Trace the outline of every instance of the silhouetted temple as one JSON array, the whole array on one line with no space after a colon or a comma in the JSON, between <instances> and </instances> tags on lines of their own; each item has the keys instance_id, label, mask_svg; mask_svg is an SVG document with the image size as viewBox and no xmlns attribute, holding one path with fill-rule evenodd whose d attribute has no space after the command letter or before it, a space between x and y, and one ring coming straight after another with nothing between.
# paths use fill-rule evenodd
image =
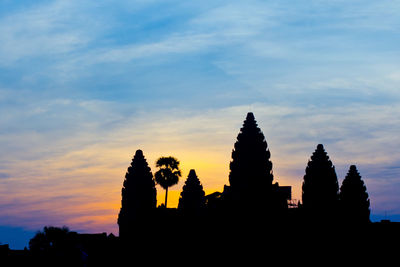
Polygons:
<instances>
[{"instance_id":1,"label":"silhouetted temple","mask_svg":"<svg viewBox=\"0 0 400 267\"><path fill-rule=\"evenodd\" d=\"M182 211L185 214L195 216L201 215L204 211L206 203L205 193L202 186L200 181L196 174L195 170L191 169L189 173L188 177L182 189L181 195L179 200L178 209Z\"/></svg>"},{"instance_id":2,"label":"silhouetted temple","mask_svg":"<svg viewBox=\"0 0 400 267\"><path fill-rule=\"evenodd\" d=\"M348 256L354 251L362 248L364 253L375 253L379 247L388 250L388 246L400 239L400 224L387 221L376 223L370 221L370 202L366 187L355 165L351 165L349 171L340 188L334 166L322 144L318 144L306 166L302 187L302 203L292 203L292 186L280 186L274 179L270 152L263 133L257 124L253 113L249 112L237 137L230 162L229 185L225 185L223 191L205 195L202 184L194 169L190 170L181 192L178 208L156 207L156 196L155 179L142 151L137 150L126 173L121 192L121 207L118 218L119 236L100 234L78 234L65 228L45 227L43 232L39 232L31 240L29 250L19 251L11 251L7 245L0 245L0 256L29 264L45 266L110 266L150 264L165 264L165 259L178 253L185 264L192 264L199 259L207 256L214 261L214 253L224 253L225 264L237 254L246 259L256 259L277 258L277 253L291 243L298 242L300 255L312 257L324 252L329 260L336 258L338 246ZM164 167L158 173L164 172L166 178L173 170ZM175 172L180 174L177 160L171 157L162 159L171 159L176 166Z\"/></svg>"},{"instance_id":3,"label":"silhouetted temple","mask_svg":"<svg viewBox=\"0 0 400 267\"><path fill-rule=\"evenodd\" d=\"M322 144L318 144L316 149L306 167L302 189L302 198L304 211L308 213L307 216L310 217L327 220L331 220L337 218L339 209L339 188L338 181L334 166L326 152Z\"/></svg>"},{"instance_id":4,"label":"silhouetted temple","mask_svg":"<svg viewBox=\"0 0 400 267\"><path fill-rule=\"evenodd\" d=\"M349 169L348 173L343 181L341 186L339 195L340 201L340 208L342 212L342 217L349 222L358 224L363 223L370 223L370 202L366 187L355 165L351 165Z\"/></svg>"},{"instance_id":5,"label":"silhouetted temple","mask_svg":"<svg viewBox=\"0 0 400 267\"><path fill-rule=\"evenodd\" d=\"M271 155L263 133L257 125L253 113L249 112L237 138L232 154L232 160L230 163L230 171L229 178L230 188L229 193L232 201L237 207L260 206L262 203L270 201L273 178L272 163L270 160Z\"/></svg>"},{"instance_id":6,"label":"silhouetted temple","mask_svg":"<svg viewBox=\"0 0 400 267\"><path fill-rule=\"evenodd\" d=\"M273 176L272 163L270 159L271 155L264 134L258 126L253 113L249 112L237 137L232 154L232 160L230 163L229 186L225 185L223 193L210 194L207 198L207 203L214 209L217 207L226 209L231 214L239 215L244 213L248 216L267 217L273 215L278 211L284 210L288 208L288 201L291 200L291 186L280 187L277 183L273 183ZM218 204L216 202L225 202Z\"/></svg>"},{"instance_id":7,"label":"silhouetted temple","mask_svg":"<svg viewBox=\"0 0 400 267\"><path fill-rule=\"evenodd\" d=\"M156 193L155 183L153 179L153 175L141 150L137 150L131 164L128 168L123 184L121 206L120 212L118 217L119 233L120 237L130 236L134 236L137 231L138 224L143 224L148 223L152 216L156 207Z\"/></svg>"}]
</instances>

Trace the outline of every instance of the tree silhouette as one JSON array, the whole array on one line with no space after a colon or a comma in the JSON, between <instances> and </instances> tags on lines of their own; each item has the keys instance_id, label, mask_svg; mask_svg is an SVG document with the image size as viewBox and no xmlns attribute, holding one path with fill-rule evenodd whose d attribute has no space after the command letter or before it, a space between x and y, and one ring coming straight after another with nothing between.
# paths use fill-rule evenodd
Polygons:
<instances>
[{"instance_id":1,"label":"tree silhouette","mask_svg":"<svg viewBox=\"0 0 400 267\"><path fill-rule=\"evenodd\" d=\"M67 239L67 236L71 233L67 227L65 226L61 228L57 227L49 226L45 226L43 231L38 231L35 235L29 242L29 247L31 251L36 252L47 252L53 250L57 250L64 249L64 246Z\"/></svg>"},{"instance_id":2,"label":"tree silhouette","mask_svg":"<svg viewBox=\"0 0 400 267\"><path fill-rule=\"evenodd\" d=\"M194 169L192 169L189 173L188 177L182 190L180 199L179 200L178 209L182 210L186 214L198 214L205 206L205 193L199 179L198 178Z\"/></svg>"},{"instance_id":3,"label":"tree silhouette","mask_svg":"<svg viewBox=\"0 0 400 267\"><path fill-rule=\"evenodd\" d=\"M337 212L339 196L338 191L338 182L335 168L329 158L322 144L319 144L316 149L306 167L302 189L302 194L303 208L306 209L309 214L315 216L328 216L332 219Z\"/></svg>"},{"instance_id":4,"label":"tree silhouette","mask_svg":"<svg viewBox=\"0 0 400 267\"><path fill-rule=\"evenodd\" d=\"M261 205L262 201L268 202L271 195L271 190L273 178L272 163L270 160L270 152L263 133L257 125L253 113L249 112L239 133L232 152L232 160L230 163L230 172L229 177L231 198L237 205L241 205L249 207L257 205Z\"/></svg>"},{"instance_id":5,"label":"tree silhouette","mask_svg":"<svg viewBox=\"0 0 400 267\"><path fill-rule=\"evenodd\" d=\"M143 154L142 150L137 150L130 165L127 170L123 184L121 207L118 219L119 229L120 236L124 237L134 230L132 224L141 220L148 218L148 216L156 207L156 191L155 184L151 170Z\"/></svg>"},{"instance_id":6,"label":"tree silhouette","mask_svg":"<svg viewBox=\"0 0 400 267\"><path fill-rule=\"evenodd\" d=\"M35 235L29 242L29 247L30 251L34 257L30 259L38 262L32 263L30 260L29 264L35 266L83 266L84 260L82 257L82 253L77 242L77 232L72 232L66 227L61 227L45 226L42 231L38 231Z\"/></svg>"},{"instance_id":7,"label":"tree silhouette","mask_svg":"<svg viewBox=\"0 0 400 267\"><path fill-rule=\"evenodd\" d=\"M168 188L178 183L179 179L180 176L181 178L181 172L179 168L179 161L175 158L170 156L168 157L161 157L157 160L156 165L159 169L155 174L155 180L162 188L166 190L165 199L165 207L167 207Z\"/></svg>"},{"instance_id":8,"label":"tree silhouette","mask_svg":"<svg viewBox=\"0 0 400 267\"><path fill-rule=\"evenodd\" d=\"M366 223L370 222L370 203L369 198L366 187L355 165L351 165L347 174L341 185L340 190L340 202L342 215L344 220L351 223Z\"/></svg>"}]
</instances>

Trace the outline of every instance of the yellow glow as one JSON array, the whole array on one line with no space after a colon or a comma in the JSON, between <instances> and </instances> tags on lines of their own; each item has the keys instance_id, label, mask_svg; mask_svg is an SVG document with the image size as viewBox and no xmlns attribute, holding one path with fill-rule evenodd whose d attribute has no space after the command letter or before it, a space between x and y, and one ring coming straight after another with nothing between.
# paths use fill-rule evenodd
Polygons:
<instances>
[{"instance_id":1,"label":"yellow glow","mask_svg":"<svg viewBox=\"0 0 400 267\"><path fill-rule=\"evenodd\" d=\"M156 171L155 162L159 156L175 156L181 163L182 176L178 184L169 189L168 198L168 207L177 207L181 191L190 169L195 169L207 195L216 191L222 192L224 185L228 185L229 165L231 154L231 145L208 147L194 145L174 148L166 145L146 144L133 148L119 148L96 145L73 151L64 155L42 161L31 161L28 167L35 170L41 176L35 177L28 173L24 174L27 187L36 191L23 190L17 187L10 186L11 190L15 196L21 199L30 199L33 203L28 202L20 206L18 211L9 212L17 217L24 218L21 213L39 209L47 212L45 216L46 224L67 225L71 230L78 229L83 229L87 232L111 232L118 234L117 218L121 203L121 190L125 174L134 154L137 149L142 149L150 167L153 173ZM299 194L298 187L292 181L301 181L301 177L282 176L275 170L275 181L279 181L280 185L292 185L294 198ZM158 205L164 202L165 190L157 185L157 199ZM58 221L56 214L62 214L63 221ZM69 196L65 198L61 197L59 201L50 200L64 195ZM281 164L272 158L275 168ZM0 189L3 196L10 193ZM55 176L57 180L52 181Z\"/></svg>"}]
</instances>

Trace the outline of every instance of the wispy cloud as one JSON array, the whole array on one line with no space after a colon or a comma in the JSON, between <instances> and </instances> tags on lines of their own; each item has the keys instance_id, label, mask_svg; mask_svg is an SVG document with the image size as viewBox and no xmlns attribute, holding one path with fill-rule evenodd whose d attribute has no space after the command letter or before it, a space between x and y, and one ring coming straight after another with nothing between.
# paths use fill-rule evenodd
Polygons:
<instances>
[{"instance_id":1,"label":"wispy cloud","mask_svg":"<svg viewBox=\"0 0 400 267\"><path fill-rule=\"evenodd\" d=\"M80 47L87 45L89 41L89 32L85 31L82 27L78 27L83 21L77 13L76 17L71 11L78 11L72 3L64 1L57 1L48 3L29 9L24 9L14 14L11 14L0 19L0 33L3 37L0 46L0 54L1 64L6 66L31 57L51 57L71 52Z\"/></svg>"},{"instance_id":2,"label":"wispy cloud","mask_svg":"<svg viewBox=\"0 0 400 267\"><path fill-rule=\"evenodd\" d=\"M171 36L166 39L156 42L144 44L135 44L108 49L104 49L104 51L97 51L93 54L88 55L81 61L88 63L95 64L107 62L107 63L114 62L128 62L136 59L156 57L162 55L166 55L183 54L208 48L210 45L215 43L214 36L209 34L188 34L182 35Z\"/></svg>"}]
</instances>

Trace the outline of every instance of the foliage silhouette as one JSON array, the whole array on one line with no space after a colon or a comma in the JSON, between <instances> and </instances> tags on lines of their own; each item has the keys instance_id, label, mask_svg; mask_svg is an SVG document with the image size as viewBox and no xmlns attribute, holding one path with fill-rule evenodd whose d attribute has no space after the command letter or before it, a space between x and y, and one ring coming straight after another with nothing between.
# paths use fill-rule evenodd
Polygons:
<instances>
[{"instance_id":1,"label":"foliage silhouette","mask_svg":"<svg viewBox=\"0 0 400 267\"><path fill-rule=\"evenodd\" d=\"M270 152L263 133L257 125L253 113L249 112L237 137L232 154L232 160L230 164L229 184L230 182L229 195L235 206L248 207L260 207L264 202L268 203L271 199L271 191L273 178L272 163L270 160Z\"/></svg>"},{"instance_id":2,"label":"foliage silhouette","mask_svg":"<svg viewBox=\"0 0 400 267\"><path fill-rule=\"evenodd\" d=\"M143 154L142 150L137 150L125 176L125 179L123 183L121 207L118 218L119 229L120 237L123 237L136 229L131 225L140 221L145 221L153 213L157 203L156 198L156 191L155 184L151 170Z\"/></svg>"},{"instance_id":3,"label":"foliage silhouette","mask_svg":"<svg viewBox=\"0 0 400 267\"><path fill-rule=\"evenodd\" d=\"M181 172L179 168L179 161L175 158L170 156L168 157L161 157L156 161L156 165L159 169L155 174L155 180L162 188L166 190L165 199L165 207L167 207L168 188L178 183L179 179L180 176L181 178Z\"/></svg>"},{"instance_id":4,"label":"foliage silhouette","mask_svg":"<svg viewBox=\"0 0 400 267\"><path fill-rule=\"evenodd\" d=\"M200 214L203 209L204 211L205 205L205 193L202 186L200 181L198 178L194 169L191 169L187 179L181 193L178 205L178 209L182 210L184 214L192 215L196 215Z\"/></svg>"},{"instance_id":5,"label":"foliage silhouette","mask_svg":"<svg viewBox=\"0 0 400 267\"><path fill-rule=\"evenodd\" d=\"M35 235L29 242L29 247L31 251L47 251L56 249L62 246L64 241L65 241L67 236L70 232L68 228L64 226L62 228L50 226L45 226L43 230L44 231L38 231Z\"/></svg>"},{"instance_id":6,"label":"foliage silhouette","mask_svg":"<svg viewBox=\"0 0 400 267\"><path fill-rule=\"evenodd\" d=\"M340 197L340 204L342 215L344 220L351 223L370 223L370 205L369 196L365 185L355 165L351 165L347 174L341 185L339 197Z\"/></svg>"},{"instance_id":7,"label":"foliage silhouette","mask_svg":"<svg viewBox=\"0 0 400 267\"><path fill-rule=\"evenodd\" d=\"M338 189L339 191L337 176L333 165L322 144L318 144L317 148L311 157L311 159L308 163L305 171L304 180L302 186L302 195L303 207L307 213L313 217L318 216L325 219L330 219L325 217L334 218L337 212L339 197Z\"/></svg>"},{"instance_id":8,"label":"foliage silhouette","mask_svg":"<svg viewBox=\"0 0 400 267\"><path fill-rule=\"evenodd\" d=\"M30 251L35 257L36 261L40 262L42 266L81 266L83 263L82 258L82 254L77 246L76 241L77 232L72 232L65 226L61 228L50 226L45 226L43 231L38 231L35 235L29 242L29 247Z\"/></svg>"}]
</instances>

